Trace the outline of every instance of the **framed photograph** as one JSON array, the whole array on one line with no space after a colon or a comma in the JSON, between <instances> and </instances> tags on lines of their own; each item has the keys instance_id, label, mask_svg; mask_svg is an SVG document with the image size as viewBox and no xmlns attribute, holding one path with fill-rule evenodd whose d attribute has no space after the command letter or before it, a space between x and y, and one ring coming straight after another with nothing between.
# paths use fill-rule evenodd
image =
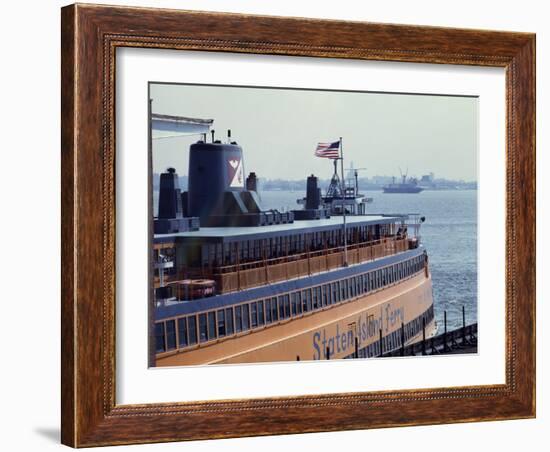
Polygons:
<instances>
[{"instance_id":1,"label":"framed photograph","mask_svg":"<svg viewBox=\"0 0 550 452\"><path fill-rule=\"evenodd\" d=\"M76 5L62 8L62 443L77 447L535 417L535 38L533 34L167 10Z\"/></svg>"}]
</instances>

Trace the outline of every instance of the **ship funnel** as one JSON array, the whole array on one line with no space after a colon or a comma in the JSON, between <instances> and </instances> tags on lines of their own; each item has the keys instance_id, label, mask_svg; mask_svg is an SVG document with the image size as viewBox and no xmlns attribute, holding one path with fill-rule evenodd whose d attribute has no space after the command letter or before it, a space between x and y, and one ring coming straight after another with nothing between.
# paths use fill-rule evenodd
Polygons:
<instances>
[{"instance_id":1,"label":"ship funnel","mask_svg":"<svg viewBox=\"0 0 550 452\"><path fill-rule=\"evenodd\" d=\"M158 219L165 219L182 218L182 212L181 193L179 185L178 176L174 168L168 168L167 172L160 174L159 200L158 213Z\"/></svg>"},{"instance_id":2,"label":"ship funnel","mask_svg":"<svg viewBox=\"0 0 550 452\"><path fill-rule=\"evenodd\" d=\"M255 172L251 172L247 178L246 181L246 190L251 191L257 192L257 177Z\"/></svg>"},{"instance_id":3,"label":"ship funnel","mask_svg":"<svg viewBox=\"0 0 550 452\"><path fill-rule=\"evenodd\" d=\"M242 148L234 142L227 144L217 140L212 143L206 143L198 142L191 145L189 157L189 171L186 214L192 217L199 217L201 226L214 227L259 226L273 224L291 223L294 219L292 212L263 211L257 191L257 179L255 173L251 173L247 179L245 188L243 153Z\"/></svg>"},{"instance_id":4,"label":"ship funnel","mask_svg":"<svg viewBox=\"0 0 550 452\"><path fill-rule=\"evenodd\" d=\"M307 178L306 197L306 209L319 209L320 203L321 201L320 188L318 188L318 178L312 174L312 175Z\"/></svg>"},{"instance_id":5,"label":"ship funnel","mask_svg":"<svg viewBox=\"0 0 550 452\"><path fill-rule=\"evenodd\" d=\"M238 145L215 143L195 143L190 146L188 192L188 215L199 217L206 220L209 215L224 215L223 208L225 192L239 192L244 191L244 166L242 149Z\"/></svg>"}]
</instances>

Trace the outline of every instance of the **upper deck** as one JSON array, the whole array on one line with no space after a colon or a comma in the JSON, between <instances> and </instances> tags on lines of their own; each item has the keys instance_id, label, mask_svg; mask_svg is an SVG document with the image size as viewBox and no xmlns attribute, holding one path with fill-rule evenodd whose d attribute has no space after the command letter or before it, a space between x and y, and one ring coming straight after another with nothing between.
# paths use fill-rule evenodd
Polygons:
<instances>
[{"instance_id":1,"label":"upper deck","mask_svg":"<svg viewBox=\"0 0 550 452\"><path fill-rule=\"evenodd\" d=\"M181 242L191 242L195 241L227 243L246 240L270 239L271 238L339 230L343 227L343 216L333 216L333 217L314 220L297 220L291 223L261 226L217 227L203 227L198 230L164 234L154 234L155 243L180 241ZM346 226L352 230L358 227L381 225L389 225L406 220L408 215L393 216L377 215L346 216Z\"/></svg>"},{"instance_id":2,"label":"upper deck","mask_svg":"<svg viewBox=\"0 0 550 452\"><path fill-rule=\"evenodd\" d=\"M342 216L315 220L302 220L287 224L249 227L207 227L194 231L155 235L154 249L159 256L171 255L170 259L174 264L163 276L163 282L172 285L174 297L195 297L188 291L190 279L205 279L215 282L215 291L210 290L210 294L221 294L319 273L403 252L418 245L416 238L409 237L406 223L407 215L362 215L347 217L344 229ZM157 286L162 286L159 276L156 280Z\"/></svg>"}]
</instances>

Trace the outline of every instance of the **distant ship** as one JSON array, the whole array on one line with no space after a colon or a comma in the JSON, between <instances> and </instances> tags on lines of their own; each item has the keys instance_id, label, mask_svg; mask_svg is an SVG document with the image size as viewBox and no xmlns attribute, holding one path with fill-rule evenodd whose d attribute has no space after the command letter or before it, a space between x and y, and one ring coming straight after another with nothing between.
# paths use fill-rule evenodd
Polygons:
<instances>
[{"instance_id":1,"label":"distant ship","mask_svg":"<svg viewBox=\"0 0 550 452\"><path fill-rule=\"evenodd\" d=\"M401 174L401 183L395 183L395 177L393 177L392 183L386 185L382 187L384 193L419 193L425 189L417 184L419 183L416 178L411 177L407 179L407 174Z\"/></svg>"}]
</instances>

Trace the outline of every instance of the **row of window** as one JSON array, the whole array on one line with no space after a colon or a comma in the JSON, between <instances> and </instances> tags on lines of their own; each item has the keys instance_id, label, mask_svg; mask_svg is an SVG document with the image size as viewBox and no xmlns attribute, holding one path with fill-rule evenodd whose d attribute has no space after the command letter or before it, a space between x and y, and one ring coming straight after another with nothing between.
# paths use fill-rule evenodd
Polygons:
<instances>
[{"instance_id":1,"label":"row of window","mask_svg":"<svg viewBox=\"0 0 550 452\"><path fill-rule=\"evenodd\" d=\"M295 317L339 303L347 301L361 295L381 288L421 271L424 266L424 256L421 255L407 261L338 281L257 301L243 303L239 305L155 323L156 352L160 353L190 346L233 335L247 330L254 329Z\"/></svg>"},{"instance_id":2,"label":"row of window","mask_svg":"<svg viewBox=\"0 0 550 452\"><path fill-rule=\"evenodd\" d=\"M434 310L433 305L421 315L405 325L404 326L404 331L405 343L412 338L418 335L422 331L424 324L427 325L434 319ZM401 327L396 330L382 339L382 348L383 354L401 347ZM378 340L361 349L358 350L358 358L367 358L381 356L380 341ZM344 358L353 358L355 354L350 354Z\"/></svg>"},{"instance_id":3,"label":"row of window","mask_svg":"<svg viewBox=\"0 0 550 452\"><path fill-rule=\"evenodd\" d=\"M335 229L321 232L309 233L299 233L288 236L279 236L266 239L252 240L247 240L231 243L203 244L201 249L202 265L208 266L214 263L226 265L251 260L260 260L264 258L270 258L328 248L343 246L343 231L338 225ZM385 224L381 225L347 225L347 245L373 240L392 235L398 228L398 224Z\"/></svg>"}]
</instances>

